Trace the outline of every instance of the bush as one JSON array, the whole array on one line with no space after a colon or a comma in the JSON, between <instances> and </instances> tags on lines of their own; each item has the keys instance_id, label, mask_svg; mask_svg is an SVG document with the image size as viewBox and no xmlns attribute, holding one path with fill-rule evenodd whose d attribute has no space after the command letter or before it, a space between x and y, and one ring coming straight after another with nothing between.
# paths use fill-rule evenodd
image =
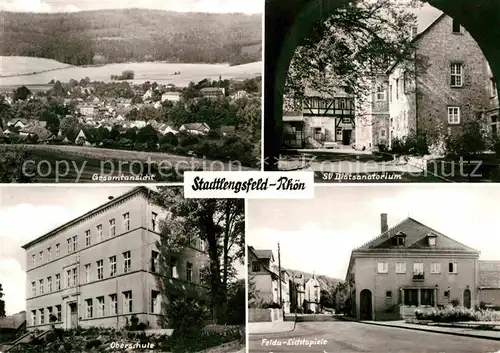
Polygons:
<instances>
[{"instance_id":1,"label":"bush","mask_svg":"<svg viewBox=\"0 0 500 353\"><path fill-rule=\"evenodd\" d=\"M426 136L422 134L418 135L412 131L409 135L402 139L394 138L391 143L391 150L390 150L393 154L408 155L424 155L429 154L429 147L428 142ZM379 147L380 151L383 152Z\"/></svg>"},{"instance_id":2,"label":"bush","mask_svg":"<svg viewBox=\"0 0 500 353\"><path fill-rule=\"evenodd\" d=\"M87 341L86 345L85 343L85 348L88 349L96 348L100 346L101 346L102 342L98 339L94 339L94 340Z\"/></svg>"},{"instance_id":3,"label":"bush","mask_svg":"<svg viewBox=\"0 0 500 353\"><path fill-rule=\"evenodd\" d=\"M475 121L465 122L462 132L458 134L453 134L448 136L445 141L447 155L455 158L459 157L470 158L477 154L485 151L487 147L487 143L488 139L479 122Z\"/></svg>"},{"instance_id":4,"label":"bush","mask_svg":"<svg viewBox=\"0 0 500 353\"><path fill-rule=\"evenodd\" d=\"M457 307L442 309L438 310L434 310L430 312L425 312L421 310L416 310L415 315L418 320L427 320L435 322L450 323L455 322L478 321L500 321L500 312L489 310L475 310L457 306Z\"/></svg>"}]
</instances>

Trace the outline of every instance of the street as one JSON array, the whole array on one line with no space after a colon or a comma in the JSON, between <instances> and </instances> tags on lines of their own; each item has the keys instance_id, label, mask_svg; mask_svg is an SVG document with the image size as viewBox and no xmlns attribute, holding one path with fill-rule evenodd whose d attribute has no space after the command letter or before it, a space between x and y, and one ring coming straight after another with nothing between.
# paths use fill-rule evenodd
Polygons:
<instances>
[{"instance_id":1,"label":"street","mask_svg":"<svg viewBox=\"0 0 500 353\"><path fill-rule=\"evenodd\" d=\"M264 352L268 353L281 352L298 352L343 353L366 352L389 353L489 353L500 352L500 341L489 340L412 330L378 326L354 322L338 321L312 322L297 323L294 331L280 334L254 335L249 335L249 352ZM308 343L316 343L309 346Z\"/></svg>"}]
</instances>

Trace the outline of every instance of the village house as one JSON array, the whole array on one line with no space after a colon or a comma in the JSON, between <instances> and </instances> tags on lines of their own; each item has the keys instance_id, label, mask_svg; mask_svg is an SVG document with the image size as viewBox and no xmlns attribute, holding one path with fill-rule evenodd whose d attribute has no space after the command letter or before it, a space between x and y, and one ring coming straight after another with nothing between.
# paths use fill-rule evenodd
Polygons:
<instances>
[{"instance_id":1,"label":"village house","mask_svg":"<svg viewBox=\"0 0 500 353\"><path fill-rule=\"evenodd\" d=\"M23 246L26 252L27 330L50 330L53 323L56 328L97 327L124 328L134 315L150 328L160 328L158 321L162 316L162 298L157 282L159 270L159 253L155 244L160 238L160 222L166 213L156 202L155 192L144 187L138 187L58 227ZM189 293L203 288L200 284L200 270L208 261L203 241L194 238L190 246L180 255L172 258L168 273L163 273L185 290L185 294L181 291L176 295L184 295L189 299ZM55 316L55 323L50 322L51 315Z\"/></svg>"},{"instance_id":2,"label":"village house","mask_svg":"<svg viewBox=\"0 0 500 353\"><path fill-rule=\"evenodd\" d=\"M179 128L179 132L183 132L194 135L203 135L207 134L210 130L210 127L205 123L190 123L188 124L184 124Z\"/></svg>"},{"instance_id":3,"label":"village house","mask_svg":"<svg viewBox=\"0 0 500 353\"><path fill-rule=\"evenodd\" d=\"M464 123L478 119L490 106L490 91L488 87L492 76L488 71L488 64L479 46L470 34L457 21L442 13L437 19L424 30L413 38L416 49L415 55L417 62L412 64L397 62L388 70L389 78L389 100L391 124L389 139L401 139L413 132L427 137L430 144L438 148L447 135L462 131Z\"/></svg>"},{"instance_id":4,"label":"village house","mask_svg":"<svg viewBox=\"0 0 500 353\"><path fill-rule=\"evenodd\" d=\"M20 129L24 129L29 123L30 122L26 119L13 119L8 122L8 126L11 126Z\"/></svg>"},{"instance_id":5,"label":"village house","mask_svg":"<svg viewBox=\"0 0 500 353\"><path fill-rule=\"evenodd\" d=\"M200 90L200 94L201 93L203 97L214 98L219 98L225 96L225 88L221 87L205 87Z\"/></svg>"},{"instance_id":6,"label":"village house","mask_svg":"<svg viewBox=\"0 0 500 353\"><path fill-rule=\"evenodd\" d=\"M359 150L368 150L379 149L383 146L388 147L389 143L390 117L389 111L388 88L388 77L383 72L368 79L370 90L369 94L365 98L361 106L356 112L355 125L356 125L355 148Z\"/></svg>"},{"instance_id":7,"label":"village house","mask_svg":"<svg viewBox=\"0 0 500 353\"><path fill-rule=\"evenodd\" d=\"M249 93L247 91L243 90L239 90L230 96L231 99L234 100L243 99L249 97Z\"/></svg>"},{"instance_id":8,"label":"village house","mask_svg":"<svg viewBox=\"0 0 500 353\"><path fill-rule=\"evenodd\" d=\"M351 311L360 320L391 320L415 316L415 309L429 310L450 305L454 302L467 308L472 308L478 304L477 275L479 252L446 236L439 232L409 217L393 227L388 228L387 215L382 213L380 235L358 248L352 251L346 277Z\"/></svg>"},{"instance_id":9,"label":"village house","mask_svg":"<svg viewBox=\"0 0 500 353\"><path fill-rule=\"evenodd\" d=\"M89 144L87 137L82 129L81 128L77 135L75 139L75 144L89 146L92 144L90 142Z\"/></svg>"},{"instance_id":10,"label":"village house","mask_svg":"<svg viewBox=\"0 0 500 353\"><path fill-rule=\"evenodd\" d=\"M479 261L479 280L478 284L479 294L479 303L482 303L487 306L500 307L500 261Z\"/></svg>"},{"instance_id":11,"label":"village house","mask_svg":"<svg viewBox=\"0 0 500 353\"><path fill-rule=\"evenodd\" d=\"M161 97L161 101L162 103L166 101L176 102L180 100L181 97L180 92L176 92L172 91L171 92L167 92L163 93Z\"/></svg>"},{"instance_id":12,"label":"village house","mask_svg":"<svg viewBox=\"0 0 500 353\"><path fill-rule=\"evenodd\" d=\"M316 279L314 275L305 282L305 292L304 311L312 313L318 313L320 309L319 302L320 304L320 285L317 279Z\"/></svg>"},{"instance_id":13,"label":"village house","mask_svg":"<svg viewBox=\"0 0 500 353\"><path fill-rule=\"evenodd\" d=\"M338 89L334 90L328 94L316 91L310 88L305 88L304 97L299 100L289 97L284 98L284 114L283 118L284 126L284 144L295 148L301 148L307 143L311 145L315 148L339 148L342 146L348 146L354 143L355 139L355 102L354 97L347 86L340 85Z\"/></svg>"},{"instance_id":14,"label":"village house","mask_svg":"<svg viewBox=\"0 0 500 353\"><path fill-rule=\"evenodd\" d=\"M92 104L84 104L79 106L79 113L84 116L94 116L96 112L95 106Z\"/></svg>"},{"instance_id":15,"label":"village house","mask_svg":"<svg viewBox=\"0 0 500 353\"><path fill-rule=\"evenodd\" d=\"M290 286L290 282L291 278L290 275L287 270L282 270L281 273L281 289L282 303L283 313L287 314L291 312L291 307Z\"/></svg>"},{"instance_id":16,"label":"village house","mask_svg":"<svg viewBox=\"0 0 500 353\"><path fill-rule=\"evenodd\" d=\"M303 275L294 275L292 272L292 277L290 281L290 292L291 312L295 313L296 312L303 310L304 306L305 294L305 279Z\"/></svg>"},{"instance_id":17,"label":"village house","mask_svg":"<svg viewBox=\"0 0 500 353\"><path fill-rule=\"evenodd\" d=\"M259 250L249 246L248 249L248 275L249 281L252 281L255 287L255 291L257 295L256 301L261 304L273 304L271 303L279 304L279 276L274 262L274 256L272 250Z\"/></svg>"}]
</instances>

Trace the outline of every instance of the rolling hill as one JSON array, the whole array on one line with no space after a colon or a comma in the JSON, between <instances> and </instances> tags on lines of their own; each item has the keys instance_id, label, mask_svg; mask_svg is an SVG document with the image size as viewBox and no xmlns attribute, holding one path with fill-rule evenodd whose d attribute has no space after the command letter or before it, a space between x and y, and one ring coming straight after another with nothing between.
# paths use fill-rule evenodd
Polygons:
<instances>
[{"instance_id":1,"label":"rolling hill","mask_svg":"<svg viewBox=\"0 0 500 353\"><path fill-rule=\"evenodd\" d=\"M261 50L249 52L241 49L249 43L261 41L262 15L228 14L187 13L141 9L121 9L115 10L87 11L72 13L22 13L0 12L0 21L2 28L0 35L0 55L9 56L27 56L51 59L71 65L85 65L128 62L163 61L174 63L225 63L235 61L242 63L261 61Z\"/></svg>"},{"instance_id":2,"label":"rolling hill","mask_svg":"<svg viewBox=\"0 0 500 353\"><path fill-rule=\"evenodd\" d=\"M51 59L27 57L11 56L0 56L0 77L4 76L19 75L24 75L55 70L63 69L71 66Z\"/></svg>"}]
</instances>

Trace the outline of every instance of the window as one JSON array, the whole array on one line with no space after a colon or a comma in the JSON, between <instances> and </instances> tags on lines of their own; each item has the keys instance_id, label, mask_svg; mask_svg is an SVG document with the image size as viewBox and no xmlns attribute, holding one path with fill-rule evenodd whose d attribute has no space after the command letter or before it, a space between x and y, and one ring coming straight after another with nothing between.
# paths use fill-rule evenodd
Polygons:
<instances>
[{"instance_id":1,"label":"window","mask_svg":"<svg viewBox=\"0 0 500 353\"><path fill-rule=\"evenodd\" d=\"M386 101L386 94L385 87L381 85L377 87L376 97L376 101Z\"/></svg>"},{"instance_id":2,"label":"window","mask_svg":"<svg viewBox=\"0 0 500 353\"><path fill-rule=\"evenodd\" d=\"M66 273L67 280L67 284L66 288L68 288L72 287L72 281L71 270L67 270Z\"/></svg>"},{"instance_id":3,"label":"window","mask_svg":"<svg viewBox=\"0 0 500 353\"><path fill-rule=\"evenodd\" d=\"M456 274L458 273L458 263L454 262L450 262L449 265L449 273Z\"/></svg>"},{"instance_id":4,"label":"window","mask_svg":"<svg viewBox=\"0 0 500 353\"><path fill-rule=\"evenodd\" d=\"M158 265L159 253L155 251L152 251L151 260L151 272L157 272L159 268L158 269Z\"/></svg>"},{"instance_id":5,"label":"window","mask_svg":"<svg viewBox=\"0 0 500 353\"><path fill-rule=\"evenodd\" d=\"M110 237L114 237L116 233L115 230L115 219L111 219L110 221L109 219L110 233Z\"/></svg>"},{"instance_id":6,"label":"window","mask_svg":"<svg viewBox=\"0 0 500 353\"><path fill-rule=\"evenodd\" d=\"M31 282L32 295L33 297L36 296L36 282Z\"/></svg>"},{"instance_id":7,"label":"window","mask_svg":"<svg viewBox=\"0 0 500 353\"><path fill-rule=\"evenodd\" d=\"M386 130L385 128L381 128L380 131L380 137L383 139L387 138L386 137Z\"/></svg>"},{"instance_id":8,"label":"window","mask_svg":"<svg viewBox=\"0 0 500 353\"><path fill-rule=\"evenodd\" d=\"M378 273L388 273L388 263L386 262L379 262L378 265Z\"/></svg>"},{"instance_id":9,"label":"window","mask_svg":"<svg viewBox=\"0 0 500 353\"><path fill-rule=\"evenodd\" d=\"M60 245L58 242L56 245L56 258L59 258L60 254Z\"/></svg>"},{"instance_id":10,"label":"window","mask_svg":"<svg viewBox=\"0 0 500 353\"><path fill-rule=\"evenodd\" d=\"M339 99L338 101L339 107L339 109L346 109L346 101L343 99Z\"/></svg>"},{"instance_id":11,"label":"window","mask_svg":"<svg viewBox=\"0 0 500 353\"><path fill-rule=\"evenodd\" d=\"M85 238L86 246L90 246L91 244L91 235L90 230L86 230L85 233Z\"/></svg>"},{"instance_id":12,"label":"window","mask_svg":"<svg viewBox=\"0 0 500 353\"><path fill-rule=\"evenodd\" d=\"M47 307L47 323L50 323L51 316L53 311L52 307Z\"/></svg>"},{"instance_id":13,"label":"window","mask_svg":"<svg viewBox=\"0 0 500 353\"><path fill-rule=\"evenodd\" d=\"M129 251L123 253L124 263L124 273L126 273L130 271L131 267L131 252Z\"/></svg>"},{"instance_id":14,"label":"window","mask_svg":"<svg viewBox=\"0 0 500 353\"><path fill-rule=\"evenodd\" d=\"M56 274L55 277L55 286L56 290L60 290L61 288L60 274Z\"/></svg>"},{"instance_id":15,"label":"window","mask_svg":"<svg viewBox=\"0 0 500 353\"><path fill-rule=\"evenodd\" d=\"M421 289L421 305L430 306L434 306L434 289Z\"/></svg>"},{"instance_id":16,"label":"window","mask_svg":"<svg viewBox=\"0 0 500 353\"><path fill-rule=\"evenodd\" d=\"M72 249L74 253L77 249L77 235L74 235L72 238Z\"/></svg>"},{"instance_id":17,"label":"window","mask_svg":"<svg viewBox=\"0 0 500 353\"><path fill-rule=\"evenodd\" d=\"M72 269L73 285L74 286L76 286L78 282L77 273L77 269L76 267Z\"/></svg>"},{"instance_id":18,"label":"window","mask_svg":"<svg viewBox=\"0 0 500 353\"><path fill-rule=\"evenodd\" d=\"M435 236L431 236L429 237L428 238L428 242L429 246L436 246L437 238Z\"/></svg>"},{"instance_id":19,"label":"window","mask_svg":"<svg viewBox=\"0 0 500 353\"><path fill-rule=\"evenodd\" d=\"M450 65L451 71L451 87L462 87L463 85L463 65L460 63L453 63Z\"/></svg>"},{"instance_id":20,"label":"window","mask_svg":"<svg viewBox=\"0 0 500 353\"><path fill-rule=\"evenodd\" d=\"M39 309L40 317L40 324L44 324L45 322L44 309Z\"/></svg>"},{"instance_id":21,"label":"window","mask_svg":"<svg viewBox=\"0 0 500 353\"><path fill-rule=\"evenodd\" d=\"M52 292L52 278L50 275L47 279L47 290L49 293Z\"/></svg>"},{"instance_id":22,"label":"window","mask_svg":"<svg viewBox=\"0 0 500 353\"><path fill-rule=\"evenodd\" d=\"M449 298L450 296L450 290L445 290L443 294L445 298Z\"/></svg>"},{"instance_id":23,"label":"window","mask_svg":"<svg viewBox=\"0 0 500 353\"><path fill-rule=\"evenodd\" d=\"M423 274L424 272L424 270L423 263L413 263L413 273L416 274Z\"/></svg>"},{"instance_id":24,"label":"window","mask_svg":"<svg viewBox=\"0 0 500 353\"><path fill-rule=\"evenodd\" d=\"M56 311L57 321L60 322L62 321L62 309L61 305L56 305Z\"/></svg>"},{"instance_id":25,"label":"window","mask_svg":"<svg viewBox=\"0 0 500 353\"><path fill-rule=\"evenodd\" d=\"M161 299L160 292L153 290L151 293L151 312L155 314L160 314L161 312Z\"/></svg>"},{"instance_id":26,"label":"window","mask_svg":"<svg viewBox=\"0 0 500 353\"><path fill-rule=\"evenodd\" d=\"M51 247L47 248L47 260L49 263L52 259Z\"/></svg>"},{"instance_id":27,"label":"window","mask_svg":"<svg viewBox=\"0 0 500 353\"><path fill-rule=\"evenodd\" d=\"M458 107L448 107L448 123L451 124L460 124L460 108Z\"/></svg>"},{"instance_id":28,"label":"window","mask_svg":"<svg viewBox=\"0 0 500 353\"><path fill-rule=\"evenodd\" d=\"M98 262L97 260L97 279L99 280L103 279L103 260L99 260Z\"/></svg>"},{"instance_id":29,"label":"window","mask_svg":"<svg viewBox=\"0 0 500 353\"><path fill-rule=\"evenodd\" d=\"M152 229L153 231L157 231L157 218L158 214L154 212L153 211L151 215Z\"/></svg>"},{"instance_id":30,"label":"window","mask_svg":"<svg viewBox=\"0 0 500 353\"><path fill-rule=\"evenodd\" d=\"M130 218L129 213L127 213L123 214L124 229L125 231L129 231L130 229Z\"/></svg>"},{"instance_id":31,"label":"window","mask_svg":"<svg viewBox=\"0 0 500 353\"><path fill-rule=\"evenodd\" d=\"M133 306L132 303L132 291L126 291L124 292L123 293L123 313L132 313Z\"/></svg>"},{"instance_id":32,"label":"window","mask_svg":"<svg viewBox=\"0 0 500 353\"><path fill-rule=\"evenodd\" d=\"M418 306L418 289L404 289L404 305L407 306Z\"/></svg>"},{"instance_id":33,"label":"window","mask_svg":"<svg viewBox=\"0 0 500 353\"><path fill-rule=\"evenodd\" d=\"M31 313L31 325L34 326L37 324L36 310L32 310Z\"/></svg>"},{"instance_id":34,"label":"window","mask_svg":"<svg viewBox=\"0 0 500 353\"><path fill-rule=\"evenodd\" d=\"M431 263L431 271L430 269L431 274L437 274L441 273L441 263Z\"/></svg>"},{"instance_id":35,"label":"window","mask_svg":"<svg viewBox=\"0 0 500 353\"><path fill-rule=\"evenodd\" d=\"M111 277L116 275L116 256L112 256L109 258L110 268L110 275Z\"/></svg>"},{"instance_id":36,"label":"window","mask_svg":"<svg viewBox=\"0 0 500 353\"><path fill-rule=\"evenodd\" d=\"M36 256L34 253L32 256L32 266L33 268L36 267Z\"/></svg>"},{"instance_id":37,"label":"window","mask_svg":"<svg viewBox=\"0 0 500 353\"><path fill-rule=\"evenodd\" d=\"M406 273L406 263L404 262L397 262L396 265L396 273L398 274L402 274Z\"/></svg>"},{"instance_id":38,"label":"window","mask_svg":"<svg viewBox=\"0 0 500 353\"><path fill-rule=\"evenodd\" d=\"M170 274L172 278L178 278L177 267L177 262L175 258L172 258L170 262Z\"/></svg>"},{"instance_id":39,"label":"window","mask_svg":"<svg viewBox=\"0 0 500 353\"><path fill-rule=\"evenodd\" d=\"M102 234L103 236L102 229L102 225L97 225L96 230L97 228L97 235L98 241L102 241Z\"/></svg>"},{"instance_id":40,"label":"window","mask_svg":"<svg viewBox=\"0 0 500 353\"><path fill-rule=\"evenodd\" d=\"M85 302L85 312L86 318L92 318L93 316L93 304L92 299L86 299Z\"/></svg>"},{"instance_id":41,"label":"window","mask_svg":"<svg viewBox=\"0 0 500 353\"><path fill-rule=\"evenodd\" d=\"M192 280L192 274L193 264L189 262L187 262L186 265L186 281L191 282Z\"/></svg>"},{"instance_id":42,"label":"window","mask_svg":"<svg viewBox=\"0 0 500 353\"><path fill-rule=\"evenodd\" d=\"M411 37L412 39L416 37L418 33L418 27L416 26L412 26L411 29Z\"/></svg>"},{"instance_id":43,"label":"window","mask_svg":"<svg viewBox=\"0 0 500 353\"><path fill-rule=\"evenodd\" d=\"M498 93L496 80L495 79L493 76L490 80L490 83L491 97L496 97Z\"/></svg>"},{"instance_id":44,"label":"window","mask_svg":"<svg viewBox=\"0 0 500 353\"><path fill-rule=\"evenodd\" d=\"M85 282L88 283L92 280L90 278L91 274L91 264L86 264L85 267Z\"/></svg>"},{"instance_id":45,"label":"window","mask_svg":"<svg viewBox=\"0 0 500 353\"><path fill-rule=\"evenodd\" d=\"M492 116L491 117L491 125L492 135L496 137L498 137L498 133L500 125L500 122L498 118L498 115L494 115Z\"/></svg>"},{"instance_id":46,"label":"window","mask_svg":"<svg viewBox=\"0 0 500 353\"><path fill-rule=\"evenodd\" d=\"M39 252L40 264L43 264L43 251L41 251Z\"/></svg>"},{"instance_id":47,"label":"window","mask_svg":"<svg viewBox=\"0 0 500 353\"><path fill-rule=\"evenodd\" d=\"M117 315L117 295L115 294L111 294L109 295L110 301L110 315Z\"/></svg>"},{"instance_id":48,"label":"window","mask_svg":"<svg viewBox=\"0 0 500 353\"><path fill-rule=\"evenodd\" d=\"M252 264L252 272L260 272L260 262L256 261L253 261Z\"/></svg>"},{"instance_id":49,"label":"window","mask_svg":"<svg viewBox=\"0 0 500 353\"><path fill-rule=\"evenodd\" d=\"M391 85L393 84L389 85L389 102L392 102L393 86Z\"/></svg>"},{"instance_id":50,"label":"window","mask_svg":"<svg viewBox=\"0 0 500 353\"><path fill-rule=\"evenodd\" d=\"M68 238L67 241L67 250L68 254L72 252L72 245L71 238Z\"/></svg>"},{"instance_id":51,"label":"window","mask_svg":"<svg viewBox=\"0 0 500 353\"><path fill-rule=\"evenodd\" d=\"M100 296L102 297L97 297L97 316L100 317L104 316L105 307L105 303L104 296Z\"/></svg>"},{"instance_id":52,"label":"window","mask_svg":"<svg viewBox=\"0 0 500 353\"><path fill-rule=\"evenodd\" d=\"M386 298L392 298L392 291L386 291Z\"/></svg>"},{"instance_id":53,"label":"window","mask_svg":"<svg viewBox=\"0 0 500 353\"><path fill-rule=\"evenodd\" d=\"M400 90L399 85L400 87L399 83L399 79L400 78L396 79L396 100L399 100L399 88Z\"/></svg>"},{"instance_id":54,"label":"window","mask_svg":"<svg viewBox=\"0 0 500 353\"><path fill-rule=\"evenodd\" d=\"M42 279L40 280L39 281L39 289L40 295L43 295L44 293L44 280Z\"/></svg>"},{"instance_id":55,"label":"window","mask_svg":"<svg viewBox=\"0 0 500 353\"><path fill-rule=\"evenodd\" d=\"M462 33L462 28L460 24L454 19L453 18L452 29L452 33L458 34Z\"/></svg>"}]
</instances>

